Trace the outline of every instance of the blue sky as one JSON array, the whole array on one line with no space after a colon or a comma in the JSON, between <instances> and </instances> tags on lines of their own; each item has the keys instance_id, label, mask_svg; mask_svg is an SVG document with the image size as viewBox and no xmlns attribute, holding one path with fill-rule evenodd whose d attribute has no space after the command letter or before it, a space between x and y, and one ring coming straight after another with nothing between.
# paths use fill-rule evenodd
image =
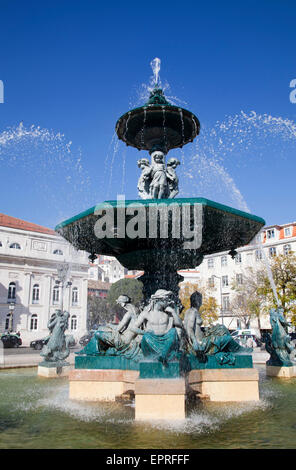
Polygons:
<instances>
[{"instance_id":1,"label":"blue sky","mask_svg":"<svg viewBox=\"0 0 296 470\"><path fill-rule=\"evenodd\" d=\"M268 224L295 221L296 130L292 127L296 119L296 105L289 101L289 82L296 77L295 2L268 0L238 2L234 1L165 1L153 2L125 1L102 2L85 0L39 1L0 0L1 20L0 39L1 49L0 76L5 88L5 102L0 105L0 124L1 212L52 227L59 222L103 200L116 198L116 194L124 192L127 198L136 198L138 151L120 146L115 154L111 141L117 119L138 101L142 82L148 84L151 74L150 61L157 56L162 62L160 74L162 81L170 84L170 94L186 102L185 106L198 116L203 130L199 138L200 149L189 143L183 154L177 153L184 163L182 171L191 175L182 179L184 195L202 196L242 208L235 195L238 190L251 212L264 218ZM40 126L40 138L17 137L14 130L22 122L26 130L33 126ZM206 151L212 152L208 159L218 165L211 181L211 165L207 168ZM203 156L203 174L199 173L199 159L193 159L198 150ZM242 123L244 132L242 139L249 142L239 142L236 130ZM232 123L230 131L220 126L225 120ZM211 142L211 129L217 129L217 120L219 132ZM262 115L283 119L279 122L261 118ZM52 137L58 133L64 134L63 138ZM250 118L241 118L241 110ZM13 136L7 144L7 135ZM227 188L233 193L229 198Z\"/></svg>"}]
</instances>

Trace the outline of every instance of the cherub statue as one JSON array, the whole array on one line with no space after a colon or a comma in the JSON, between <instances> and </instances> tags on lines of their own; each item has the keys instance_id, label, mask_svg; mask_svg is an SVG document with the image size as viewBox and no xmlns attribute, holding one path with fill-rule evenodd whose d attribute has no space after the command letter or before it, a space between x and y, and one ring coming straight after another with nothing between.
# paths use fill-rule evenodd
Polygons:
<instances>
[{"instance_id":1,"label":"cherub statue","mask_svg":"<svg viewBox=\"0 0 296 470\"><path fill-rule=\"evenodd\" d=\"M151 198L156 199L160 199L167 198L169 190L164 158L164 153L159 150L154 150L151 154L152 166L151 164L152 169L151 176L152 176L152 180L150 184L150 192Z\"/></svg>"},{"instance_id":2,"label":"cherub statue","mask_svg":"<svg viewBox=\"0 0 296 470\"><path fill-rule=\"evenodd\" d=\"M179 192L179 188L178 186L179 180L175 170L180 163L180 161L176 158L170 158L167 163L167 168L166 175L168 180L169 190L169 198L174 198Z\"/></svg>"},{"instance_id":3,"label":"cherub statue","mask_svg":"<svg viewBox=\"0 0 296 470\"><path fill-rule=\"evenodd\" d=\"M151 172L152 168L151 167L148 159L146 158L142 158L138 160L138 166L142 171L142 172L138 181L138 192L139 196L143 199L147 199L150 198L150 190Z\"/></svg>"}]
</instances>

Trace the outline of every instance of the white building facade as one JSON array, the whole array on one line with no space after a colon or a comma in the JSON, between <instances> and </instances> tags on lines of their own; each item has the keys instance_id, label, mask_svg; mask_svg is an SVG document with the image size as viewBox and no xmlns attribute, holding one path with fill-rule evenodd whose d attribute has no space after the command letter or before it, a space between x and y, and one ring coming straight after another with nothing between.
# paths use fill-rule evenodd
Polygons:
<instances>
[{"instance_id":1,"label":"white building facade","mask_svg":"<svg viewBox=\"0 0 296 470\"><path fill-rule=\"evenodd\" d=\"M42 338L48 335L47 323L51 315L56 309L61 308L70 312L69 327L65 334L72 334L77 341L87 331L87 294L88 272L88 257L86 253L76 250L67 242L50 229L17 219L0 213L0 332L4 332L12 323L13 331L20 332L23 345L28 346L32 340ZM64 289L59 281L57 267L69 265L69 274Z\"/></svg>"},{"instance_id":2,"label":"white building facade","mask_svg":"<svg viewBox=\"0 0 296 470\"><path fill-rule=\"evenodd\" d=\"M237 256L233 259L228 254L228 252L223 252L213 255L209 255L205 257L203 262L199 267L201 281L205 285L212 288L211 294L216 298L217 303L220 307L220 314L219 323L224 323L227 328L234 329L240 327L240 320L230 312L230 304L236 292L231 288L234 280L238 284L242 283L244 278L244 274L248 275L248 268L251 268L255 272L263 267L266 261L269 263L273 256L284 254L288 255L291 252L296 252L296 222L282 225L273 225L264 227L251 243L243 247L237 249ZM270 329L269 317L266 315L260 319L262 329ZM250 326L255 328L259 327L257 319L252 319Z\"/></svg>"}]
</instances>

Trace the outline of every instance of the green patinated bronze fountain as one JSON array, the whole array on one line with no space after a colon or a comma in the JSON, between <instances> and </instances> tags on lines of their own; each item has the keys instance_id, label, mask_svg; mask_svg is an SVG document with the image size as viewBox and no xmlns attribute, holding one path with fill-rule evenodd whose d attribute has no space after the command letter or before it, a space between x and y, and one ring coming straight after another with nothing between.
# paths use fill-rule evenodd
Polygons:
<instances>
[{"instance_id":1,"label":"green patinated bronze fountain","mask_svg":"<svg viewBox=\"0 0 296 470\"><path fill-rule=\"evenodd\" d=\"M192 305L186 321L182 322L179 315L182 309L178 296L179 284L182 279L177 270L198 267L205 255L226 251L234 258L238 247L248 244L266 223L261 218L203 198L174 198L178 193L178 179L175 171L179 161L173 157L165 163L167 152L191 142L199 134L200 124L195 115L189 111L169 104L157 83L145 105L127 112L117 121L116 130L119 139L131 146L150 152L151 160L143 158L137 162L142 171L138 184L138 189L141 200L120 200L106 201L58 225L55 229L76 248L90 253L90 259L94 259L97 254L115 256L126 269L143 270L145 274L140 278L143 283L145 304L142 310L136 314L131 298L122 305L127 312L118 326L108 325L98 330L89 344L76 356L75 369L140 370L140 378L170 378L183 376L192 369L252 368L252 358L247 348L241 348L233 339L223 324L208 328L193 341L199 320L199 305Z\"/></svg>"}]
</instances>

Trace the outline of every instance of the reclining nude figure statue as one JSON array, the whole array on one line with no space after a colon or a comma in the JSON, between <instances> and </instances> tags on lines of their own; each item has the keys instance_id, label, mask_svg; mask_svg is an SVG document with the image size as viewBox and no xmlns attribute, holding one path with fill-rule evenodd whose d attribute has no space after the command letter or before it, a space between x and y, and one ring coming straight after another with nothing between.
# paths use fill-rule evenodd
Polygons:
<instances>
[{"instance_id":1,"label":"reclining nude figure statue","mask_svg":"<svg viewBox=\"0 0 296 470\"><path fill-rule=\"evenodd\" d=\"M158 360L166 366L168 361L173 359L178 356L180 344L179 337L176 328L183 329L183 325L179 315L179 310L172 299L173 292L160 289L151 296L148 304L143 310L134 324L131 328L134 332L144 335L141 342L141 348L144 358ZM145 325L145 331L139 329L142 325Z\"/></svg>"},{"instance_id":2,"label":"reclining nude figure statue","mask_svg":"<svg viewBox=\"0 0 296 470\"><path fill-rule=\"evenodd\" d=\"M137 328L138 332L134 332L132 328L137 320L137 309L131 302L131 298L126 295L120 295L116 302L124 308L126 312L118 325L108 324L99 328L94 334L89 343L80 351L76 354L83 355L108 355L112 356L116 355L120 355L130 359L138 360L142 357L139 345L141 336L138 336L139 332L144 333L143 331Z\"/></svg>"},{"instance_id":3,"label":"reclining nude figure statue","mask_svg":"<svg viewBox=\"0 0 296 470\"><path fill-rule=\"evenodd\" d=\"M205 361L207 355L213 355L219 364L235 364L235 355L239 353L248 353L252 352L252 348L246 348L239 345L230 334L229 330L224 325L218 324L205 328L203 333L201 326L203 322L199 310L202 304L202 294L196 291L191 295L190 299L191 307L185 312L184 321L184 327L187 337L187 349L189 353L194 353L200 360Z\"/></svg>"}]
</instances>

